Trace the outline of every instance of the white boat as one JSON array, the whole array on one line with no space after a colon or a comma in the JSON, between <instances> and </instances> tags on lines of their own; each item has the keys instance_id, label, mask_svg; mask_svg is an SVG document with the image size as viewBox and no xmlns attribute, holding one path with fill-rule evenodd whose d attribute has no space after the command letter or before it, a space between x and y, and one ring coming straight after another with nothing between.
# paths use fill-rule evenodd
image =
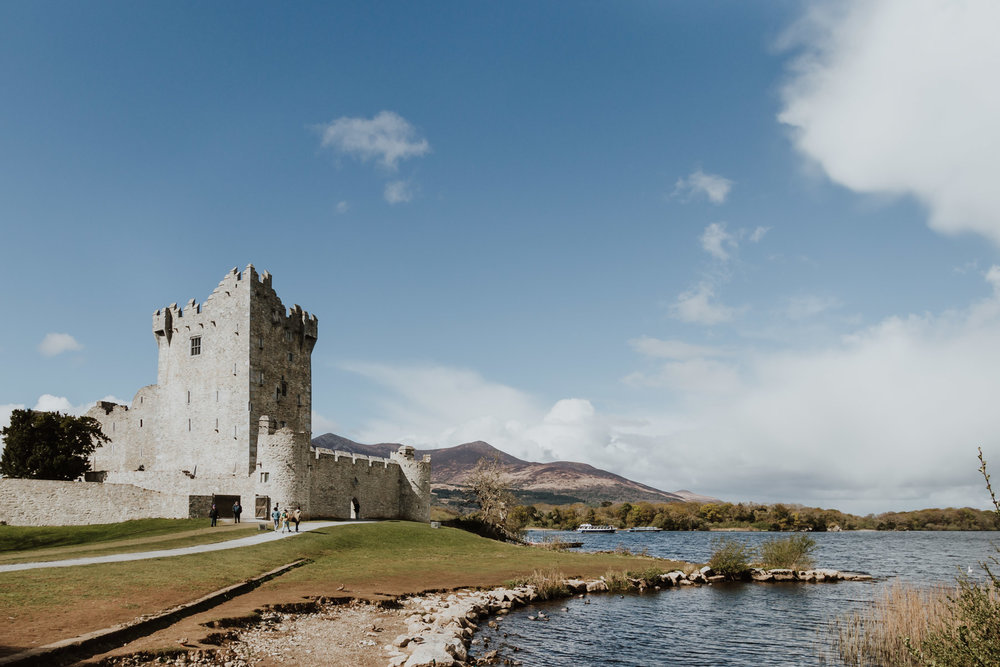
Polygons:
<instances>
[{"instance_id":1,"label":"white boat","mask_svg":"<svg viewBox=\"0 0 1000 667\"><path fill-rule=\"evenodd\" d=\"M615 533L617 529L613 526L607 525L594 525L587 523L585 523L578 526L575 532L588 533Z\"/></svg>"}]
</instances>

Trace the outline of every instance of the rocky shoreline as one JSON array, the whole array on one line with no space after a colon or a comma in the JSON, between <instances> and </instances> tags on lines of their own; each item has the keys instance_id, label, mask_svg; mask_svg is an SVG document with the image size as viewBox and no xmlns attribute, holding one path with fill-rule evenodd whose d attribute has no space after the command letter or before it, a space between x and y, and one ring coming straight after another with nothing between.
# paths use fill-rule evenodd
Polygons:
<instances>
[{"instance_id":1,"label":"rocky shoreline","mask_svg":"<svg viewBox=\"0 0 1000 667\"><path fill-rule=\"evenodd\" d=\"M474 637L481 623L497 628L503 617L516 609L545 599L533 585L487 590L469 589L407 597L386 604L361 601L321 600L295 608L277 608L245 620L242 627L215 634L216 649L177 652L173 655L132 655L101 663L116 666L154 664L247 666L251 665L298 664L307 661L330 664L383 665L390 667L441 667L447 665L519 664L517 660L500 657L497 650L489 650L488 641ZM645 578L631 577L563 580L553 583L554 598L612 592L640 592L687 586L699 586L730 581L707 566L688 572L677 570ZM827 569L797 570L781 569L753 569L744 581L762 583L800 582L817 583L871 580L871 575ZM546 621L542 611L528 619Z\"/></svg>"}]
</instances>

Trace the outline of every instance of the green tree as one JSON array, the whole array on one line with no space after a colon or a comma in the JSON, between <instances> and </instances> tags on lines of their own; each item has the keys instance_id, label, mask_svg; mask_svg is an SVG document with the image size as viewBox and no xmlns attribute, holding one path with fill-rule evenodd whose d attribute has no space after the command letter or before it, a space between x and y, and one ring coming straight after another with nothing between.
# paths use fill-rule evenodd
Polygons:
<instances>
[{"instance_id":1,"label":"green tree","mask_svg":"<svg viewBox=\"0 0 1000 667\"><path fill-rule=\"evenodd\" d=\"M109 438L102 432L98 421L88 417L76 417L55 412L45 412L29 410L15 410L11 413L10 424L1 431L5 445L0 462L0 472L4 477L58 480L75 480L90 469L89 457L100 443L110 442Z\"/></svg>"}]
</instances>

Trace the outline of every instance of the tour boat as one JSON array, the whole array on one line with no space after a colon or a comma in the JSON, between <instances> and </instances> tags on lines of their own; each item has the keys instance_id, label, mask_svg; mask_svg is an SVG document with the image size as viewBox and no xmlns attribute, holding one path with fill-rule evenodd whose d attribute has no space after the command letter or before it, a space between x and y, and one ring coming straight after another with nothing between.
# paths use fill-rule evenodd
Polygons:
<instances>
[{"instance_id":1,"label":"tour boat","mask_svg":"<svg viewBox=\"0 0 1000 667\"><path fill-rule=\"evenodd\" d=\"M588 533L616 533L616 527L608 525L594 525L587 523L579 525L575 532Z\"/></svg>"}]
</instances>

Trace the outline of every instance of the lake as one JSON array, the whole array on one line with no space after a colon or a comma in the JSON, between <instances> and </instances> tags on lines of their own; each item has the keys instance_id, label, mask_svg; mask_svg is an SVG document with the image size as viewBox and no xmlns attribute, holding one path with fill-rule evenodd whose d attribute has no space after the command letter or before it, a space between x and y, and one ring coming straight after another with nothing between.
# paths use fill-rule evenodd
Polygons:
<instances>
[{"instance_id":1,"label":"lake","mask_svg":"<svg viewBox=\"0 0 1000 667\"><path fill-rule=\"evenodd\" d=\"M982 574L977 563L994 553L992 544L1000 540L997 532L843 532L809 534L818 542L814 556L817 567L867 572L876 578L873 582L753 584L747 583L675 588L638 595L601 594L524 607L501 621L497 630L482 629L477 635L504 656L528 665L550 666L617 665L736 666L839 664L826 626L835 616L864 608L886 584L899 579L919 584L950 583L971 565L977 578ZM705 563L714 551L713 541L726 536L753 545L782 534L754 532L682 532L587 534L557 531L528 531L530 542L557 536L564 541L584 541L583 551L600 551L621 547L659 557ZM541 609L550 619L545 622L528 620ZM473 647L473 657L485 651L480 643Z\"/></svg>"}]
</instances>

